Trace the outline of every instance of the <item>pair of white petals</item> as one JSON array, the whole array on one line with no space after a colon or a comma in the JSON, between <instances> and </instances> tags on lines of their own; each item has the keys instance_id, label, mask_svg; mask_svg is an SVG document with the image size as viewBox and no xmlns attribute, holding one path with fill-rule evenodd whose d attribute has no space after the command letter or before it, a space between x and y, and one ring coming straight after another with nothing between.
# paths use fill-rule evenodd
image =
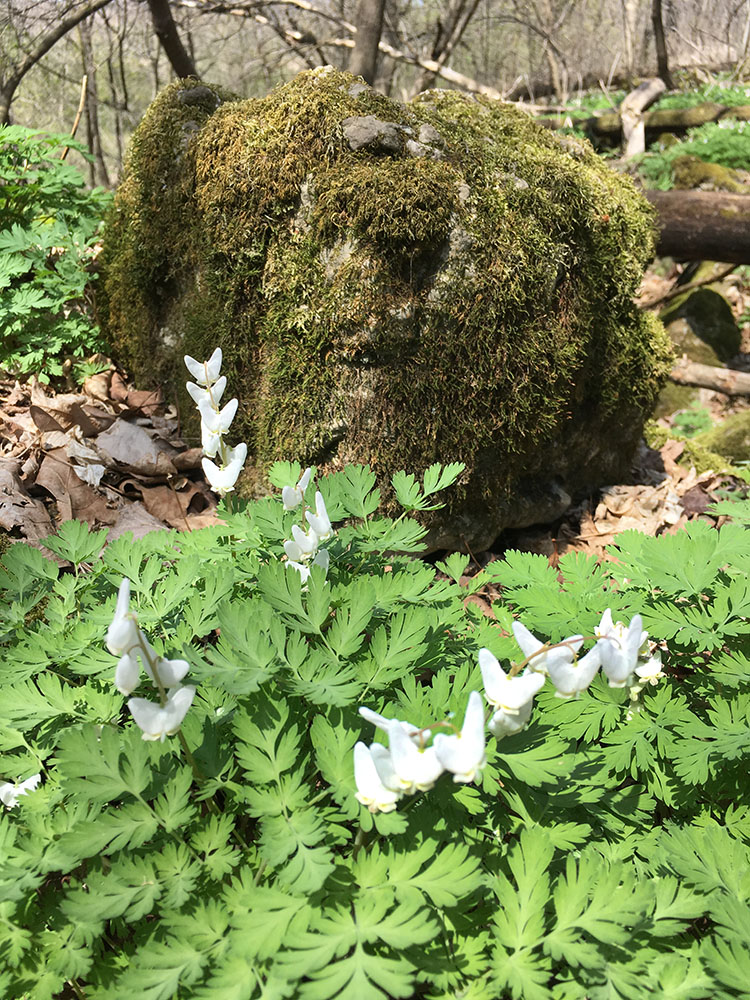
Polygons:
<instances>
[{"instance_id":1,"label":"pair of white petals","mask_svg":"<svg viewBox=\"0 0 750 1000\"><path fill-rule=\"evenodd\" d=\"M15 807L20 797L35 789L41 781L41 774L36 774L21 782L8 782L0 783L0 801L8 809Z\"/></svg>"},{"instance_id":2,"label":"pair of white petals","mask_svg":"<svg viewBox=\"0 0 750 1000\"><path fill-rule=\"evenodd\" d=\"M144 698L131 698L128 702L128 707L134 720L141 730L143 739L149 741L161 740L163 742L167 736L173 735L179 730L192 703L196 689L192 686L178 686L168 691L165 705L161 706Z\"/></svg>"},{"instance_id":3,"label":"pair of white petals","mask_svg":"<svg viewBox=\"0 0 750 1000\"><path fill-rule=\"evenodd\" d=\"M220 467L207 456L202 459L202 466L205 477L212 490L222 496L233 490L246 459L247 453L247 447L244 442L227 452L227 463Z\"/></svg>"},{"instance_id":4,"label":"pair of white petals","mask_svg":"<svg viewBox=\"0 0 750 1000\"><path fill-rule=\"evenodd\" d=\"M186 387L190 395L198 407L208 404L213 409L217 409L227 384L226 376L221 376L214 384L205 388L198 385L190 381L186 382Z\"/></svg>"},{"instance_id":5,"label":"pair of white petals","mask_svg":"<svg viewBox=\"0 0 750 1000\"><path fill-rule=\"evenodd\" d=\"M140 680L140 670L141 666L156 688L158 686L148 656L143 649L137 648L122 656L118 662L115 672L115 686L121 694L127 696L137 687ZM151 655L151 662L155 662L155 669L162 687L166 689L176 687L190 669L187 661L180 659L168 659L158 656L143 636L144 643Z\"/></svg>"},{"instance_id":6,"label":"pair of white petals","mask_svg":"<svg viewBox=\"0 0 750 1000\"><path fill-rule=\"evenodd\" d=\"M222 362L222 352L220 348L216 348L207 362L200 362L188 355L184 355L184 362L186 366L198 385L206 387L211 386L218 380Z\"/></svg>"},{"instance_id":7,"label":"pair of white petals","mask_svg":"<svg viewBox=\"0 0 750 1000\"><path fill-rule=\"evenodd\" d=\"M630 625L626 627L622 622L613 623L611 610L607 609L603 614L600 624L595 630L602 669L609 680L610 687L625 687L638 665L642 650L649 634L643 629L641 616L637 614L631 619Z\"/></svg>"},{"instance_id":8,"label":"pair of white petals","mask_svg":"<svg viewBox=\"0 0 750 1000\"><path fill-rule=\"evenodd\" d=\"M282 496L283 508L288 511L295 509L304 501L304 494L310 482L312 474L312 468L306 468L295 486L284 486L282 490Z\"/></svg>"}]
</instances>

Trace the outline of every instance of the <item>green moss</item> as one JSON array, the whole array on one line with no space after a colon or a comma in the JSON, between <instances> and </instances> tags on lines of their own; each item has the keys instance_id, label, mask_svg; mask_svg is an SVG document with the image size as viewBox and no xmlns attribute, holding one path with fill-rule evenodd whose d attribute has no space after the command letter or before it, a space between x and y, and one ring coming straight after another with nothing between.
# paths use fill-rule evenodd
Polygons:
<instances>
[{"instance_id":1,"label":"green moss","mask_svg":"<svg viewBox=\"0 0 750 1000\"><path fill-rule=\"evenodd\" d=\"M743 473L731 464L724 455L718 453L707 446L704 435L688 438L672 433L654 421L647 421L644 427L644 436L647 446L659 451L669 440L678 440L684 443L684 449L677 461L687 467L693 466L698 474L710 471L721 474L743 477Z\"/></svg>"},{"instance_id":2,"label":"green moss","mask_svg":"<svg viewBox=\"0 0 750 1000\"><path fill-rule=\"evenodd\" d=\"M196 429L179 359L183 352L206 357L217 343L224 349L226 374L243 404L233 429L247 443L259 470L279 456L319 464L366 460L385 475L399 468L418 469L434 461L464 460L472 471L473 489L486 498L510 491L513 477L533 470L533 448L553 445L563 426L581 418L600 431L614 418L638 425L652 406L671 364L670 348L659 322L634 310L632 298L653 250L653 214L628 180L611 172L584 141L558 138L512 106L451 92L430 92L408 106L397 105L335 70L304 73L262 99L226 101L196 122L185 118L179 83L163 93L139 127L108 235L106 284L110 336L140 379L165 381L183 406L188 431ZM370 114L400 127L405 141L402 151L351 150L341 122ZM440 136L435 149L410 157L405 146L427 125ZM605 464L627 463L614 444Z\"/></svg>"},{"instance_id":3,"label":"green moss","mask_svg":"<svg viewBox=\"0 0 750 1000\"><path fill-rule=\"evenodd\" d=\"M720 190L738 193L747 193L747 186L743 184L737 171L717 163L707 163L695 156L684 155L677 158L672 164L672 171L675 189L694 189L700 187L707 187L713 190Z\"/></svg>"},{"instance_id":4,"label":"green moss","mask_svg":"<svg viewBox=\"0 0 750 1000\"><path fill-rule=\"evenodd\" d=\"M750 411L741 411L728 416L719 424L695 437L694 441L701 446L720 455L728 462L750 462Z\"/></svg>"}]
</instances>

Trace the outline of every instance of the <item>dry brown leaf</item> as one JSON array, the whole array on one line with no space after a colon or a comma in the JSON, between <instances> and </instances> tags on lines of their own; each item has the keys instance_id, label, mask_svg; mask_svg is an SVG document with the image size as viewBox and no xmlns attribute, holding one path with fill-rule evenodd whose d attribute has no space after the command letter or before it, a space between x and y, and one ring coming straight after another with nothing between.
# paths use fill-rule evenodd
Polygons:
<instances>
[{"instance_id":1,"label":"dry brown leaf","mask_svg":"<svg viewBox=\"0 0 750 1000\"><path fill-rule=\"evenodd\" d=\"M154 530L167 530L165 525L149 514L141 502L137 502L125 504L119 511L114 524L109 533L108 539L109 543L127 532L132 532L135 538L140 538Z\"/></svg>"},{"instance_id":2,"label":"dry brown leaf","mask_svg":"<svg viewBox=\"0 0 750 1000\"><path fill-rule=\"evenodd\" d=\"M138 410L148 417L164 407L162 388L152 390L137 390L129 388L122 377L118 372L113 372L111 377L110 390L111 396L114 400L125 403L130 409Z\"/></svg>"},{"instance_id":3,"label":"dry brown leaf","mask_svg":"<svg viewBox=\"0 0 750 1000\"><path fill-rule=\"evenodd\" d=\"M18 463L12 460L0 459L0 527L9 533L17 531L31 544L40 547L39 541L54 532L54 526L47 510L42 502L30 497L18 474L19 468Z\"/></svg>"},{"instance_id":4,"label":"dry brown leaf","mask_svg":"<svg viewBox=\"0 0 750 1000\"><path fill-rule=\"evenodd\" d=\"M112 372L108 371L101 371L87 378L83 384L83 391L89 396L101 402L106 403L111 400L110 385L111 384Z\"/></svg>"},{"instance_id":5,"label":"dry brown leaf","mask_svg":"<svg viewBox=\"0 0 750 1000\"><path fill-rule=\"evenodd\" d=\"M141 475L162 478L177 472L171 457L177 454L176 449L161 438L151 436L144 428L120 418L109 429L98 435L96 442L97 449L109 465L118 465L131 472Z\"/></svg>"},{"instance_id":6,"label":"dry brown leaf","mask_svg":"<svg viewBox=\"0 0 750 1000\"><path fill-rule=\"evenodd\" d=\"M203 456L203 450L199 447L191 448L174 456L173 463L179 472L190 471L200 469Z\"/></svg>"},{"instance_id":7,"label":"dry brown leaf","mask_svg":"<svg viewBox=\"0 0 750 1000\"><path fill-rule=\"evenodd\" d=\"M36 379L31 380L31 414L38 427L42 430L68 430L74 426L79 426L84 437L88 437L96 434L96 429L83 409L83 405L88 402L87 397L83 394L67 393L49 397ZM55 420L57 427L49 426L49 417Z\"/></svg>"},{"instance_id":8,"label":"dry brown leaf","mask_svg":"<svg viewBox=\"0 0 750 1000\"><path fill-rule=\"evenodd\" d=\"M198 484L183 480L184 484L181 488L171 488L167 485L147 488L142 488L143 503L150 514L173 527L184 529L186 516L191 512L200 514L208 505L208 500Z\"/></svg>"},{"instance_id":9,"label":"dry brown leaf","mask_svg":"<svg viewBox=\"0 0 750 1000\"><path fill-rule=\"evenodd\" d=\"M36 479L36 484L48 490L56 499L61 522L73 519L85 521L92 526L115 523L117 512L110 507L105 499L77 476L63 448L55 450L46 454Z\"/></svg>"}]
</instances>

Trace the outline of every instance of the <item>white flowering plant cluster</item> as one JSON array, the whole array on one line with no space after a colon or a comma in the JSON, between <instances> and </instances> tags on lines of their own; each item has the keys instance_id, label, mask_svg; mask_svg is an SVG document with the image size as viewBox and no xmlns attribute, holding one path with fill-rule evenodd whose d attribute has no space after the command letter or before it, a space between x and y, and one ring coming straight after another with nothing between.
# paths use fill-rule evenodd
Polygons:
<instances>
[{"instance_id":1,"label":"white flowering plant cluster","mask_svg":"<svg viewBox=\"0 0 750 1000\"><path fill-rule=\"evenodd\" d=\"M449 719L421 728L402 720L388 719L366 707L358 709L361 716L388 735L389 749L377 741L370 746L358 741L354 749L354 769L358 800L372 812L391 812L403 796L432 788L442 773L450 772L457 783L477 782L487 762L485 750L485 728L498 739L521 732L529 723L534 698L549 676L558 698L577 698L590 686L601 666L611 688L629 688L631 707L625 718L642 709L637 699L645 684L655 685L664 675L659 648L651 651L640 615L634 615L628 628L621 622L613 623L611 611L608 607L595 631L596 643L584 657L577 656L585 637L576 634L555 644L541 642L519 621L513 621L511 630L524 656L506 673L488 648L479 649L478 658L488 712L478 691L470 692L465 716L460 730ZM435 728L451 730L433 734Z\"/></svg>"},{"instance_id":2,"label":"white flowering plant cluster","mask_svg":"<svg viewBox=\"0 0 750 1000\"><path fill-rule=\"evenodd\" d=\"M221 524L190 533L163 532L106 543L106 534L71 521L45 542L57 561L20 542L0 554L0 997L16 1000L208 1000L442 998L482 1000L697 1000L747 997L750 899L750 587L750 515L740 503L720 529L699 520L677 534L657 538L626 532L609 562L571 552L553 568L545 557L511 550L480 568L459 552L433 562L420 557L424 531L411 514L436 507L463 467L434 465L418 477L398 472L387 485L394 516L384 516L373 471L353 466L325 477L296 463L277 463L270 471L272 497L220 504ZM208 361L195 378L216 413L219 373Z\"/></svg>"}]
</instances>

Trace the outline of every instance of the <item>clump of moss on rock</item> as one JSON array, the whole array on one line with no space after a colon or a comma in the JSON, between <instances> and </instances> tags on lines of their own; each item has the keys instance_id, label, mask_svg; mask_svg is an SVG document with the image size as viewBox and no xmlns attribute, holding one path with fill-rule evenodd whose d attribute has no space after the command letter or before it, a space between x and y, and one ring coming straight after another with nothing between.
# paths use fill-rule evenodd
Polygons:
<instances>
[{"instance_id":1,"label":"clump of moss on rock","mask_svg":"<svg viewBox=\"0 0 750 1000\"><path fill-rule=\"evenodd\" d=\"M487 546L501 530L555 517L575 495L622 478L672 360L662 325L635 309L631 300L653 250L652 212L628 179L614 174L586 144L548 132L512 106L451 91L431 91L407 106L388 100L349 75L328 68L305 73L261 99L237 100L191 81L174 84L157 99L134 136L129 169L118 195L105 246L106 325L114 347L140 380L168 384L189 420L181 355L206 356L218 344L225 350L225 371L242 404L233 428L248 444L258 482L269 462L282 457L333 469L351 461L370 463L384 484L398 468L417 472L433 462L465 461L467 470L449 508L431 522L433 546Z\"/></svg>"}]
</instances>

